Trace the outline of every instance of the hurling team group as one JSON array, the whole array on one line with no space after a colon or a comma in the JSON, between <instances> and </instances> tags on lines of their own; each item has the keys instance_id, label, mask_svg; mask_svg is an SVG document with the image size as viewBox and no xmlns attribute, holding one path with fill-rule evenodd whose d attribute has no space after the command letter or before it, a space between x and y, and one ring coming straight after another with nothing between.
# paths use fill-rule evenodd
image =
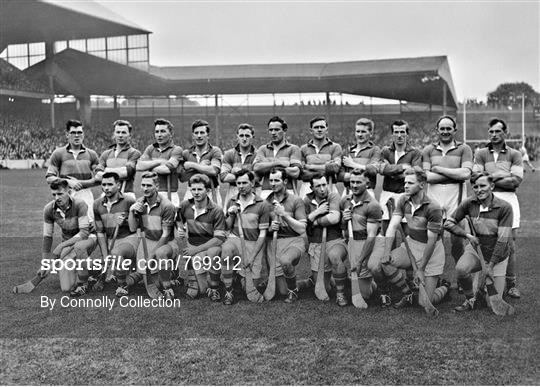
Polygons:
<instances>
[{"instance_id":1,"label":"hurling team group","mask_svg":"<svg viewBox=\"0 0 540 387\"><path fill-rule=\"evenodd\" d=\"M75 272L67 290L73 298L104 289L105 283L114 283L116 297L128 297L135 286L145 286L150 298L173 299L183 293L190 298L205 297L229 306L244 296L253 303L282 297L287 304L296 302L300 291L314 292L318 299L328 300L330 294L339 306L358 305L355 299L397 308L418 304L420 286L433 305L449 300L450 278L457 278L457 289L466 299L454 309L460 313L478 308L483 287L473 280L476 272L491 281L499 295L520 298L516 277L515 234L521 220L516 190L524 177L521 152L507 145L508 128L503 120L494 117L486 126L488 145L473 152L469 146L456 140L457 124L452 116L439 117L434 127L438 140L418 150L408 143L409 124L401 119L390 124L391 142L381 148L371 141L375 125L371 119L359 118L354 125L355 144L343 146L332 141L326 117L314 117L309 124L311 139L300 147L287 141L287 123L280 117L270 117L266 129L271 141L256 149L252 144L256 130L249 123L237 126L237 146L224 152L209 142L211 127L202 119L192 123L192 146L185 148L173 143L174 127L167 119L154 121L154 142L141 153L130 145L132 125L123 119L113 122L114 143L100 155L83 145L84 133L82 124L74 119L66 122L67 145L56 149L51 156L46 176L54 200L45 206L42 257L85 261L98 246L102 256L128 263L107 273L93 272L83 264ZM311 272L308 278L297 278L296 268L301 260L309 260ZM455 261L455 275L445 271L445 244ZM134 197L134 178L137 171L141 173L141 198ZM52 249L54 224L62 230L62 242ZM377 175L383 175L382 193L377 198L374 192ZM100 184L103 194L95 200L90 188ZM20 294L33 290L27 283L15 288ZM470 180L473 194L467 198L465 183ZM48 270L40 269L36 277L40 280L48 275ZM140 261L151 264L141 268Z\"/></svg>"}]
</instances>

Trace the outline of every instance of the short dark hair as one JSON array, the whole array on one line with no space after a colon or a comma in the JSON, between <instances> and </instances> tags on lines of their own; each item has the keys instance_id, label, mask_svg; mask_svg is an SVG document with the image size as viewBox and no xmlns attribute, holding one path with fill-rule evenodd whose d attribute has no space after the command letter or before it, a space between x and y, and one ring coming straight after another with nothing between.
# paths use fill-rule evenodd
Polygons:
<instances>
[{"instance_id":1,"label":"short dark hair","mask_svg":"<svg viewBox=\"0 0 540 387\"><path fill-rule=\"evenodd\" d=\"M250 181L253 182L255 179L255 175L253 172L246 168L243 168L234 174L236 178L246 175L247 175Z\"/></svg>"},{"instance_id":2,"label":"short dark hair","mask_svg":"<svg viewBox=\"0 0 540 387\"><path fill-rule=\"evenodd\" d=\"M309 181L312 187L313 186L314 180L318 179L317 180L322 178L325 177L324 173L320 172L317 172L310 177Z\"/></svg>"},{"instance_id":3,"label":"short dark hair","mask_svg":"<svg viewBox=\"0 0 540 387\"><path fill-rule=\"evenodd\" d=\"M455 118L449 115L442 115L437 121L435 127L438 128L439 123L444 119L448 119L452 121L454 130L455 129L457 129L457 123Z\"/></svg>"},{"instance_id":4,"label":"short dark hair","mask_svg":"<svg viewBox=\"0 0 540 387\"><path fill-rule=\"evenodd\" d=\"M362 176L366 178L368 178L367 174L366 176L366 171L359 168L355 168L350 172L351 176L353 175L358 176Z\"/></svg>"},{"instance_id":5,"label":"short dark hair","mask_svg":"<svg viewBox=\"0 0 540 387\"><path fill-rule=\"evenodd\" d=\"M79 127L83 126L81 121L73 119L69 119L66 123L66 131L69 132L70 128L73 127Z\"/></svg>"},{"instance_id":6,"label":"short dark hair","mask_svg":"<svg viewBox=\"0 0 540 387\"><path fill-rule=\"evenodd\" d=\"M240 130L244 130L248 129L250 130L252 135L254 135L254 129L253 125L246 123L242 123L238 125L237 130L237 134L239 131Z\"/></svg>"},{"instance_id":7,"label":"short dark hair","mask_svg":"<svg viewBox=\"0 0 540 387\"><path fill-rule=\"evenodd\" d=\"M200 119L196 119L192 124L192 131L193 133L195 129L202 126L205 126L207 134L211 133L210 132L210 126L208 122L204 120Z\"/></svg>"},{"instance_id":8,"label":"short dark hair","mask_svg":"<svg viewBox=\"0 0 540 387\"><path fill-rule=\"evenodd\" d=\"M62 178L57 178L50 183L50 188L53 190L61 189L65 189L69 188L69 185L66 179Z\"/></svg>"},{"instance_id":9,"label":"short dark hair","mask_svg":"<svg viewBox=\"0 0 540 387\"><path fill-rule=\"evenodd\" d=\"M269 175L271 174L280 173L281 175L281 179L284 180L288 179L288 178L285 172L285 169L281 167L274 167L270 170Z\"/></svg>"},{"instance_id":10,"label":"short dark hair","mask_svg":"<svg viewBox=\"0 0 540 387\"><path fill-rule=\"evenodd\" d=\"M119 175L115 172L107 172L102 175L102 179L111 178L112 178L116 181L114 182L118 182L120 179Z\"/></svg>"},{"instance_id":11,"label":"short dark hair","mask_svg":"<svg viewBox=\"0 0 540 387\"><path fill-rule=\"evenodd\" d=\"M355 125L360 125L367 126L369 131L372 133L375 127L375 124L371 119L365 118L360 118L356 121Z\"/></svg>"},{"instance_id":12,"label":"short dark hair","mask_svg":"<svg viewBox=\"0 0 540 387\"><path fill-rule=\"evenodd\" d=\"M157 185L159 181L158 179L158 175L156 172L148 171L146 172L144 172L141 177L141 181L143 179L153 179L156 184Z\"/></svg>"},{"instance_id":13,"label":"short dark hair","mask_svg":"<svg viewBox=\"0 0 540 387\"><path fill-rule=\"evenodd\" d=\"M406 175L415 175L417 179L418 182L427 182L427 177L426 173L422 168L418 166L414 166L414 167L409 168L403 172Z\"/></svg>"},{"instance_id":14,"label":"short dark hair","mask_svg":"<svg viewBox=\"0 0 540 387\"><path fill-rule=\"evenodd\" d=\"M130 122L126 120L117 120L113 122L113 128L117 126L127 126L130 134L132 131L132 126Z\"/></svg>"},{"instance_id":15,"label":"short dark hair","mask_svg":"<svg viewBox=\"0 0 540 387\"><path fill-rule=\"evenodd\" d=\"M194 174L189 180L188 186L190 187L194 184L200 184L202 183L206 189L210 189L211 187L211 182L209 177L203 174Z\"/></svg>"},{"instance_id":16,"label":"short dark hair","mask_svg":"<svg viewBox=\"0 0 540 387\"><path fill-rule=\"evenodd\" d=\"M283 130L284 131L286 131L288 127L287 124L284 119L283 119L278 116L274 116L270 118L267 124L268 127L272 122L278 122L280 123Z\"/></svg>"},{"instance_id":17,"label":"short dark hair","mask_svg":"<svg viewBox=\"0 0 540 387\"><path fill-rule=\"evenodd\" d=\"M399 119L391 123L390 128L392 134L393 134L394 126L404 126L405 124L406 129L406 133L409 134L409 123L403 120Z\"/></svg>"},{"instance_id":18,"label":"short dark hair","mask_svg":"<svg viewBox=\"0 0 540 387\"><path fill-rule=\"evenodd\" d=\"M505 121L499 118L495 117L490 120L488 124L488 128L490 128L498 123L501 123L503 131L507 132L507 125Z\"/></svg>"},{"instance_id":19,"label":"short dark hair","mask_svg":"<svg viewBox=\"0 0 540 387\"><path fill-rule=\"evenodd\" d=\"M311 119L309 125L310 123L310 128L312 128L314 123L320 121L325 121L325 123L328 127L328 123L327 120L325 116L317 116Z\"/></svg>"},{"instance_id":20,"label":"short dark hair","mask_svg":"<svg viewBox=\"0 0 540 387\"><path fill-rule=\"evenodd\" d=\"M489 183L493 183L493 178L488 172L484 171L482 172L476 172L472 174L471 175L470 180L471 184L474 184L478 179L482 177L486 177Z\"/></svg>"},{"instance_id":21,"label":"short dark hair","mask_svg":"<svg viewBox=\"0 0 540 387\"><path fill-rule=\"evenodd\" d=\"M166 125L170 132L171 130L171 133L174 127L172 123L168 120L161 118L159 118L154 121L154 126L161 125Z\"/></svg>"}]
</instances>

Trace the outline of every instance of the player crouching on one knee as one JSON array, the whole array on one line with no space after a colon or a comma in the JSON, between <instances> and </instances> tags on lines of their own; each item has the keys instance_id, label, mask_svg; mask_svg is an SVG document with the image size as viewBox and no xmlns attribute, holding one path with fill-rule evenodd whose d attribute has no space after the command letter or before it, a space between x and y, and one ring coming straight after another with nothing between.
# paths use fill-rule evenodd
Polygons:
<instances>
[{"instance_id":1,"label":"player crouching on one knee","mask_svg":"<svg viewBox=\"0 0 540 387\"><path fill-rule=\"evenodd\" d=\"M136 234L129 229L128 216L131 207L135 202L131 195L121 193L121 183L119 175L115 172L105 172L101 179L101 185L104 195L94 201L94 210L95 222L99 245L103 259L107 266L103 268L109 272L114 272L118 286L115 294L120 297L128 294L127 281L132 285L136 282L136 277L131 275L127 278L130 271L123 268L125 263L131 262L131 267L135 267L138 245L139 241ZM104 283L104 278L102 274L93 288L98 291L103 289ZM109 270L111 265L114 265L114 271Z\"/></svg>"},{"instance_id":2,"label":"player crouching on one knee","mask_svg":"<svg viewBox=\"0 0 540 387\"><path fill-rule=\"evenodd\" d=\"M382 254L384 250L384 238L377 236L381 226L382 214L382 209L379 204L369 192L368 187L370 183L370 179L364 170L355 169L350 172L350 186L351 194L341 199L342 223L341 228L348 230L348 222L352 220L353 235L348 235L350 244L353 248L347 251L351 269L357 272L362 298L366 299L370 298L377 287L372 279L374 275L376 280L384 279L379 269ZM341 257L342 262L347 258L347 253ZM336 286L339 292L338 280Z\"/></svg>"},{"instance_id":3,"label":"player crouching on one knee","mask_svg":"<svg viewBox=\"0 0 540 387\"><path fill-rule=\"evenodd\" d=\"M294 303L298 297L295 268L298 264L306 248L303 236L306 230L306 217L304 203L298 196L291 194L287 191L288 178L284 169L274 167L269 173L269 182L273 192L265 200L272 205L270 216L271 220L270 229L271 233L277 232L277 248L269 240L267 244L267 256L275 254L274 258L276 262L276 292L282 295L286 295L285 303Z\"/></svg>"},{"instance_id":4,"label":"player crouching on one knee","mask_svg":"<svg viewBox=\"0 0 540 387\"><path fill-rule=\"evenodd\" d=\"M43 248L43 259L67 259L69 255L74 256L77 262L76 288L70 291L70 296L75 297L82 296L88 292L88 282L89 272L88 263L85 262L96 246L96 236L88 217L87 204L81 199L76 199L70 196L69 184L66 179L58 178L50 183L50 188L54 200L46 205L44 209ZM51 254L51 249L53 238L54 223L60 225L62 232L62 242L58 244ZM75 283L65 284L61 280L62 290L67 291ZM42 277L47 275L47 271L41 270L37 273Z\"/></svg>"},{"instance_id":5,"label":"player crouching on one knee","mask_svg":"<svg viewBox=\"0 0 540 387\"><path fill-rule=\"evenodd\" d=\"M475 299L471 274L481 270L480 258L474 247L479 247L487 262L486 270L483 274L492 279L498 293L502 295L505 288L505 275L511 246L513 214L511 204L493 195L494 183L492 177L485 173L474 174L471 178L472 187L474 195L468 198L460 204L452 216L445 222L445 228L454 234L467 239L470 243L466 246L463 254L456 265L457 278L464 291L467 300L461 305L454 309L459 312L467 311L475 309ZM459 224L466 216L470 217L477 235L476 237L464 230Z\"/></svg>"},{"instance_id":6,"label":"player crouching on one knee","mask_svg":"<svg viewBox=\"0 0 540 387\"><path fill-rule=\"evenodd\" d=\"M193 197L181 203L177 213L177 227L179 236L178 243L182 245L182 241L187 235L187 245L181 252L187 261L183 261L188 271L194 271L197 281L189 281L187 295L192 299L205 292L212 301L218 301L222 298L218 290L222 265L221 258L221 248L226 236L226 228L223 210L210 199L212 184L208 175L196 174L189 179L189 188ZM207 272L209 272L209 279L207 282Z\"/></svg>"},{"instance_id":7,"label":"player crouching on one knee","mask_svg":"<svg viewBox=\"0 0 540 387\"><path fill-rule=\"evenodd\" d=\"M221 266L223 279L226 289L224 304L229 305L234 302L232 287L234 269L237 264L235 258L240 256L239 275L247 280L246 270L251 270L254 287L261 284L261 276L262 262L269 223L269 215L272 208L267 202L255 194L255 174L247 169L242 169L236 173L235 184L238 191L238 197L232 197L226 205L226 221L227 227L231 232L222 247L222 255L223 261ZM241 240L241 234L245 240L246 256L242 255ZM241 215L242 235L239 229L239 219Z\"/></svg>"},{"instance_id":8,"label":"player crouching on one knee","mask_svg":"<svg viewBox=\"0 0 540 387\"><path fill-rule=\"evenodd\" d=\"M393 306L397 308L413 305L413 299L417 302L417 297L413 297L413 292L406 283L403 271L398 269L411 269L411 259L415 259L418 269L415 275L415 281L422 283L432 304L440 303L448 293L450 284L446 281L442 281L443 286L437 287L439 278L443 271L445 260L445 252L441 237L442 231L442 210L439 204L430 199L425 193L426 173L418 167L414 167L405 171L405 179L404 183L405 193L399 199L386 232L385 249L382 259L382 271L391 284L397 287L403 295L402 299ZM404 241L398 248L392 250L396 232L399 228L404 217L406 218L408 234L406 238L411 250L413 257L409 257Z\"/></svg>"},{"instance_id":9,"label":"player crouching on one knee","mask_svg":"<svg viewBox=\"0 0 540 387\"><path fill-rule=\"evenodd\" d=\"M143 194L130 208L128 219L130 231L135 232L139 227L144 229L149 256L145 256L144 243L139 243L137 254L137 269L140 275L147 272L151 274L147 280L161 286L163 290L163 296L167 299L174 299L174 292L171 286L171 271L174 265L174 258L177 253L176 243L172 240L174 235L173 231L175 215L175 207L170 201L158 193L159 185L157 172L145 172L141 179L141 186Z\"/></svg>"}]
</instances>

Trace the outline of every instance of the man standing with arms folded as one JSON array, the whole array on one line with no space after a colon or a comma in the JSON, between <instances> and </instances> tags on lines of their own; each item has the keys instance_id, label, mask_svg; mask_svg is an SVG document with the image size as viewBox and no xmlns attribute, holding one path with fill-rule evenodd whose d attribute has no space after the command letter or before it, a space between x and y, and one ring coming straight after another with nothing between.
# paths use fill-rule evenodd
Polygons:
<instances>
[{"instance_id":1,"label":"man standing with arms folded","mask_svg":"<svg viewBox=\"0 0 540 387\"><path fill-rule=\"evenodd\" d=\"M113 135L115 143L102 153L99 159L99 163L96 169L96 173L95 177L96 181L101 181L103 174L110 172L116 173L119 176L121 185L121 191L124 196L129 196L135 201L134 186L134 180L137 162L141 156L141 153L130 145L131 140L132 126L128 121L118 120L113 123L114 130Z\"/></svg>"},{"instance_id":2,"label":"man standing with arms folded","mask_svg":"<svg viewBox=\"0 0 540 387\"><path fill-rule=\"evenodd\" d=\"M438 142L426 146L422 152L422 159L423 167L427 177L427 196L441 206L443 211L443 219L450 217L465 196L466 189L465 184L470 177L473 164L472 150L468 145L458 142L455 138L457 131L457 124L454 118L450 116L441 116L436 123L436 130L438 138ZM456 263L463 251L463 244L461 239L452 234L450 240L452 256Z\"/></svg>"},{"instance_id":3,"label":"man standing with arms folded","mask_svg":"<svg viewBox=\"0 0 540 387\"><path fill-rule=\"evenodd\" d=\"M517 298L521 297L520 292L516 285L516 273L515 240L517 231L520 225L520 209L516 191L523 179L523 167L521 153L517 150L508 147L505 140L508 134L507 125L502 119L495 118L489 121L488 127L489 143L485 148L479 149L475 155L475 163L473 167L473 173L480 173L485 172L489 173L494 183L493 193L497 198L502 199L509 203L512 207L513 216L512 221L512 239L510 242L510 251L508 263L506 271L506 283L507 293L510 297Z\"/></svg>"},{"instance_id":4,"label":"man standing with arms folded","mask_svg":"<svg viewBox=\"0 0 540 387\"><path fill-rule=\"evenodd\" d=\"M208 122L200 119L193 122L192 127L192 131L193 145L183 151L183 157L184 161L180 176L181 182L189 182L191 177L197 174L204 174L210 179L211 187L211 198L214 203L221 207L222 205L222 199L219 190L219 184L218 179L221 168L222 160L222 152L220 148L209 143L210 127ZM191 198L191 190L187 189L184 200Z\"/></svg>"},{"instance_id":5,"label":"man standing with arms folded","mask_svg":"<svg viewBox=\"0 0 540 387\"><path fill-rule=\"evenodd\" d=\"M356 144L349 146L344 150L343 155L342 167L339 176L339 181L343 182L346 188L344 195L348 194L349 188L350 172L355 169L359 169L365 171L370 180L370 184L367 191L375 198L374 191L376 185L376 181L381 149L371 141L375 123L371 120L366 118L361 118L356 121L355 128L355 136Z\"/></svg>"},{"instance_id":6,"label":"man standing with arms folded","mask_svg":"<svg viewBox=\"0 0 540 387\"><path fill-rule=\"evenodd\" d=\"M310 182L312 177L316 175L324 175L328 184L331 178L333 183L337 183L337 175L341 167L342 150L341 145L333 142L327 137L328 133L328 124L325 116L316 116L310 122L310 131L312 135L312 139L300 147L302 159L302 173L301 175L303 183L299 191L299 196L303 199L310 190ZM332 183L331 189L335 192L338 191Z\"/></svg>"},{"instance_id":7,"label":"man standing with arms folded","mask_svg":"<svg viewBox=\"0 0 540 387\"><path fill-rule=\"evenodd\" d=\"M237 134L238 144L233 148L225 151L219 179L224 183L228 183L229 187L225 197L225 202L226 207L230 200L238 195L238 190L236 186L236 174L242 169L253 170L253 163L256 151L252 143L254 136L254 130L252 125L245 123L238 125ZM254 184L258 185L258 182L254 180Z\"/></svg>"},{"instance_id":8,"label":"man standing with arms folded","mask_svg":"<svg viewBox=\"0 0 540 387\"><path fill-rule=\"evenodd\" d=\"M382 191L380 195L380 202L383 212L382 219L383 233L386 229L391 216L389 213L388 204L389 200L393 200L393 208L399 198L404 192L404 171L409 168L415 166L421 166L422 160L420 151L409 145L408 141L409 133L409 125L406 121L398 120L393 122L390 126L392 134L392 144L382 148L379 169L379 173L384 176Z\"/></svg>"},{"instance_id":9,"label":"man standing with arms folded","mask_svg":"<svg viewBox=\"0 0 540 387\"><path fill-rule=\"evenodd\" d=\"M90 188L95 185L95 180L93 174L98 164L98 155L94 150L87 148L83 145L84 135L83 125L80 121L74 120L68 120L66 124L66 135L69 143L64 147L57 148L52 154L49 161L49 166L46 175L46 179L49 184L59 177L66 179L67 182L72 191L73 197L83 200L86 204L90 223L94 219L92 210L94 200L92 192Z\"/></svg>"},{"instance_id":10,"label":"man standing with arms folded","mask_svg":"<svg viewBox=\"0 0 540 387\"><path fill-rule=\"evenodd\" d=\"M158 180L159 194L168 199L177 207L179 206L178 187L178 176L177 169L182 161L182 147L173 144L173 126L170 121L163 119L156 119L154 122L154 135L156 142L148 146L144 151L136 167L136 171L148 171L155 172L158 176ZM167 198L169 191L171 194L171 199Z\"/></svg>"},{"instance_id":11,"label":"man standing with arms folded","mask_svg":"<svg viewBox=\"0 0 540 387\"><path fill-rule=\"evenodd\" d=\"M278 116L273 116L268 122L268 130L271 140L268 144L263 145L258 148L254 162L253 169L256 174L262 178L262 190L260 196L264 199L273 191L269 179L270 171L275 168L283 168L285 174L284 178L287 182L286 189L291 192L295 192L295 184L301 172L301 153L299 147L288 142L286 138L286 134L288 127L286 122Z\"/></svg>"}]
</instances>

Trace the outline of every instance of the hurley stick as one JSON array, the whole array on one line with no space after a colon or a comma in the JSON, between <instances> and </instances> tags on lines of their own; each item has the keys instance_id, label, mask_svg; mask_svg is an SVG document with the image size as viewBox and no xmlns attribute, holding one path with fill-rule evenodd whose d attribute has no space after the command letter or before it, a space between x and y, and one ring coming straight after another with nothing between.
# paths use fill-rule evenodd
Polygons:
<instances>
[{"instance_id":1,"label":"hurley stick","mask_svg":"<svg viewBox=\"0 0 540 387\"><path fill-rule=\"evenodd\" d=\"M253 280L253 276L252 267L245 267L245 272L246 276L245 280L246 286L246 294L249 301L254 302L264 302L264 297L259 292L254 285ZM239 209L239 211L237 214L239 235L241 244L241 253L242 259L247 259L247 251L243 229L242 222L242 216Z\"/></svg>"}]
</instances>

